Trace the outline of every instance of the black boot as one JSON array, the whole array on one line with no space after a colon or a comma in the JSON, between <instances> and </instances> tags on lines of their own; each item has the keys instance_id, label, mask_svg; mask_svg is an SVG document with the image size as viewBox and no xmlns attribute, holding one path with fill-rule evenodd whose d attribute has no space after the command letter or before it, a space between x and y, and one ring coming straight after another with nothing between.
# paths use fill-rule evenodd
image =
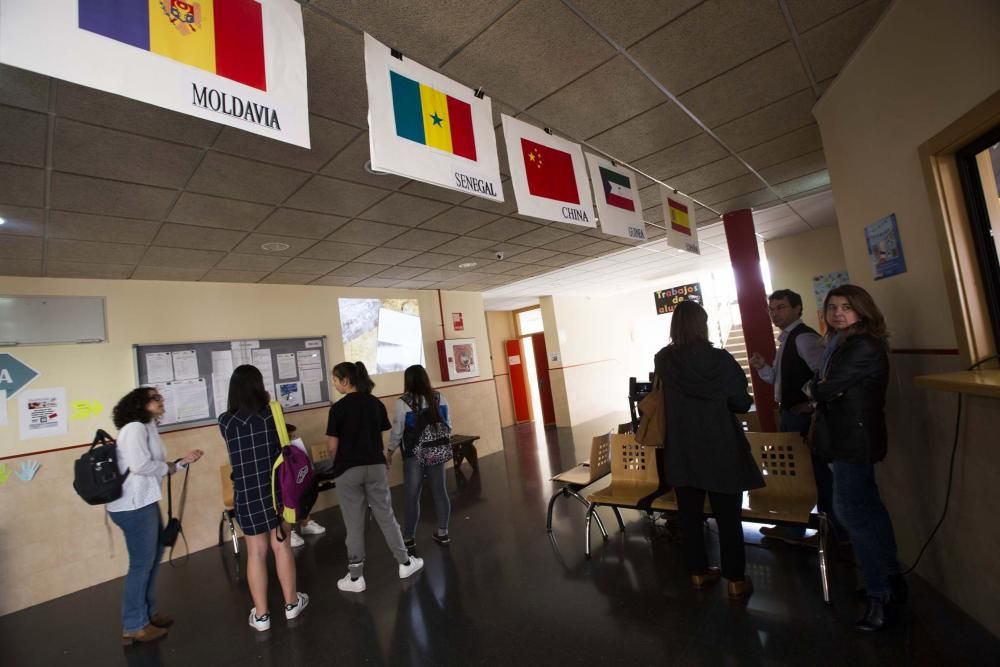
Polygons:
<instances>
[{"instance_id":1,"label":"black boot","mask_svg":"<svg viewBox=\"0 0 1000 667\"><path fill-rule=\"evenodd\" d=\"M874 632L883 629L888 623L888 601L882 597L868 597L866 609L862 617L858 620L854 626L856 630L866 632Z\"/></svg>"}]
</instances>

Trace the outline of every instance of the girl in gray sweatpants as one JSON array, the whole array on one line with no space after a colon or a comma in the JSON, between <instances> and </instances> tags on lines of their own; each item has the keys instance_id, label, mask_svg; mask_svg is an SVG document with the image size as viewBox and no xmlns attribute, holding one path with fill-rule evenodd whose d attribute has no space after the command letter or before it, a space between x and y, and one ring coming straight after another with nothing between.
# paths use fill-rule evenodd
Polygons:
<instances>
[{"instance_id":1,"label":"girl in gray sweatpants","mask_svg":"<svg viewBox=\"0 0 1000 667\"><path fill-rule=\"evenodd\" d=\"M404 579L421 570L423 559L408 556L391 504L386 461L383 453L382 432L391 428L385 407L371 392L375 386L362 362L341 362L332 371L333 386L343 397L331 406L328 421L327 438L340 506L346 530L346 543L348 555L348 574L338 581L338 589L348 592L362 592L366 587L364 576L366 508L370 507L387 543L398 563L399 578Z\"/></svg>"}]
</instances>

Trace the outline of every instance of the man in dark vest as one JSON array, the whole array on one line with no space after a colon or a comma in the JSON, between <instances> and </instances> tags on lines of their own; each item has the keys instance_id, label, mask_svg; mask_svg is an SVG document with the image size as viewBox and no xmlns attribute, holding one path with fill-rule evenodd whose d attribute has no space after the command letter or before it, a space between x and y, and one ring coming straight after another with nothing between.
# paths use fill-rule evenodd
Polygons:
<instances>
[{"instance_id":1,"label":"man in dark vest","mask_svg":"<svg viewBox=\"0 0 1000 667\"><path fill-rule=\"evenodd\" d=\"M824 348L820 335L802 321L802 298L792 290L782 289L770 294L768 306L770 317L775 327L781 329L774 366L769 366L757 351L750 355L749 362L761 379L775 386L775 399L779 406L779 429L784 432L798 432L804 437L809 431L812 409L809 399L801 389L820 370ZM813 456L813 466L818 498L817 507L833 521L832 498L832 475L827 462ZM805 538L805 528L765 527L760 530L765 536L794 544L816 545L816 537Z\"/></svg>"}]
</instances>

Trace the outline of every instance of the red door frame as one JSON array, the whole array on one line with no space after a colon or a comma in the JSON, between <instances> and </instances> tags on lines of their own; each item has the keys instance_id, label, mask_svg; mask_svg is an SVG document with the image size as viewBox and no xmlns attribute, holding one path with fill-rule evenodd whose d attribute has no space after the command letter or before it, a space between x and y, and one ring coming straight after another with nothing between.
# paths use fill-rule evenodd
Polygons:
<instances>
[{"instance_id":1,"label":"red door frame","mask_svg":"<svg viewBox=\"0 0 1000 667\"><path fill-rule=\"evenodd\" d=\"M542 409L543 425L550 425L556 422L548 363L547 350L545 344L544 333L539 332L531 335L540 399Z\"/></svg>"},{"instance_id":2,"label":"red door frame","mask_svg":"<svg viewBox=\"0 0 1000 667\"><path fill-rule=\"evenodd\" d=\"M515 423L531 421L531 412L525 365L521 341L514 339L504 341L504 347L507 358L510 385L514 411Z\"/></svg>"}]
</instances>

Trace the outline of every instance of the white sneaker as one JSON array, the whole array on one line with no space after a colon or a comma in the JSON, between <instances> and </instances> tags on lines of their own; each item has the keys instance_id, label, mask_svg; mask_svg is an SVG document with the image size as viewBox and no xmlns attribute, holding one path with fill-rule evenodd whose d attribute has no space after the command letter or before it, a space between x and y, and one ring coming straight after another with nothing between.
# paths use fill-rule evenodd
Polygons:
<instances>
[{"instance_id":1,"label":"white sneaker","mask_svg":"<svg viewBox=\"0 0 1000 667\"><path fill-rule=\"evenodd\" d=\"M421 558L411 557L409 564L401 564L398 566L399 578L404 580L422 569L424 563Z\"/></svg>"},{"instance_id":2,"label":"white sneaker","mask_svg":"<svg viewBox=\"0 0 1000 667\"><path fill-rule=\"evenodd\" d=\"M258 618L256 614L256 609L255 607L251 609L248 621L249 626L255 630L261 632L269 630L271 625L270 616L269 614L265 614L263 618Z\"/></svg>"},{"instance_id":3,"label":"white sneaker","mask_svg":"<svg viewBox=\"0 0 1000 667\"><path fill-rule=\"evenodd\" d=\"M290 533L290 544L292 548L297 548L303 546L305 543L304 539L293 530Z\"/></svg>"},{"instance_id":4,"label":"white sneaker","mask_svg":"<svg viewBox=\"0 0 1000 667\"><path fill-rule=\"evenodd\" d=\"M337 586L340 591L360 593L366 590L366 583L363 575L356 580L352 580L349 572L346 576L337 581Z\"/></svg>"},{"instance_id":5,"label":"white sneaker","mask_svg":"<svg viewBox=\"0 0 1000 667\"><path fill-rule=\"evenodd\" d=\"M291 620L299 616L306 608L309 602L309 596L301 592L297 592L297 602L293 605L285 604L285 615L287 620Z\"/></svg>"},{"instance_id":6,"label":"white sneaker","mask_svg":"<svg viewBox=\"0 0 1000 667\"><path fill-rule=\"evenodd\" d=\"M310 519L300 524L299 531L304 535L321 535L327 532L325 528L314 521Z\"/></svg>"}]
</instances>

